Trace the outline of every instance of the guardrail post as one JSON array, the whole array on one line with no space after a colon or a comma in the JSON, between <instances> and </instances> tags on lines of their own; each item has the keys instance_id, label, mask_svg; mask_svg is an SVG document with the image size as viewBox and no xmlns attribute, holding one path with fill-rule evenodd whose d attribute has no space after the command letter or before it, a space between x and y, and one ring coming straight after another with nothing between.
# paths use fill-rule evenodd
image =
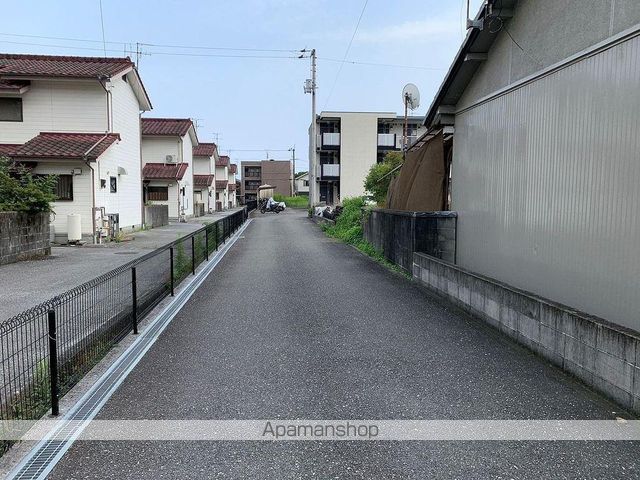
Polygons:
<instances>
[{"instance_id":1,"label":"guardrail post","mask_svg":"<svg viewBox=\"0 0 640 480\"><path fill-rule=\"evenodd\" d=\"M59 416L58 379L57 346L56 316L54 310L50 309L48 312L48 326L49 348L49 362L50 384L51 405L52 415Z\"/></svg>"},{"instance_id":2,"label":"guardrail post","mask_svg":"<svg viewBox=\"0 0 640 480\"><path fill-rule=\"evenodd\" d=\"M206 261L209 261L209 230L208 225L205 229L205 255Z\"/></svg>"},{"instance_id":3,"label":"guardrail post","mask_svg":"<svg viewBox=\"0 0 640 480\"><path fill-rule=\"evenodd\" d=\"M170 254L170 295L174 297L174 249L175 248L171 247L169 248Z\"/></svg>"},{"instance_id":4,"label":"guardrail post","mask_svg":"<svg viewBox=\"0 0 640 480\"><path fill-rule=\"evenodd\" d=\"M192 270L192 274L195 275L196 262L195 255L195 236L194 234L191 238L191 242Z\"/></svg>"},{"instance_id":5,"label":"guardrail post","mask_svg":"<svg viewBox=\"0 0 640 480\"><path fill-rule=\"evenodd\" d=\"M219 221L216 221L215 224L215 248L217 252L219 245Z\"/></svg>"},{"instance_id":6,"label":"guardrail post","mask_svg":"<svg viewBox=\"0 0 640 480\"><path fill-rule=\"evenodd\" d=\"M135 335L139 334L138 333L137 296L137 286L136 271L136 267L132 267L131 272L132 296L132 312L133 334Z\"/></svg>"}]
</instances>

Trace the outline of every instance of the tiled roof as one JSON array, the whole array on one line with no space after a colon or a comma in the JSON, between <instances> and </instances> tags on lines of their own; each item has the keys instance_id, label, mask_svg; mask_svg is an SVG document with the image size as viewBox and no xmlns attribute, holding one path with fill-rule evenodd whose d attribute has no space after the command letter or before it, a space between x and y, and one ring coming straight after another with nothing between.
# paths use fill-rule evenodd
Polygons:
<instances>
[{"instance_id":1,"label":"tiled roof","mask_svg":"<svg viewBox=\"0 0 640 480\"><path fill-rule=\"evenodd\" d=\"M142 118L142 135L176 136L182 136L186 135L192 125L192 121L188 119L152 118Z\"/></svg>"},{"instance_id":2,"label":"tiled roof","mask_svg":"<svg viewBox=\"0 0 640 480\"><path fill-rule=\"evenodd\" d=\"M20 92L24 88L30 86L30 81L16 80L4 80L0 79L0 91L5 92L12 93L16 93Z\"/></svg>"},{"instance_id":3,"label":"tiled roof","mask_svg":"<svg viewBox=\"0 0 640 480\"><path fill-rule=\"evenodd\" d=\"M235 191L236 189L236 185L235 183L231 183L229 184L228 185L228 191Z\"/></svg>"},{"instance_id":4,"label":"tiled roof","mask_svg":"<svg viewBox=\"0 0 640 480\"><path fill-rule=\"evenodd\" d=\"M13 155L22 144L0 144L0 155L10 156Z\"/></svg>"},{"instance_id":5,"label":"tiled roof","mask_svg":"<svg viewBox=\"0 0 640 480\"><path fill-rule=\"evenodd\" d=\"M59 133L43 132L30 140L18 148L12 155L13 158L32 159L80 159L95 160L111 146L115 141L120 139L119 134L83 133Z\"/></svg>"},{"instance_id":6,"label":"tiled roof","mask_svg":"<svg viewBox=\"0 0 640 480\"><path fill-rule=\"evenodd\" d=\"M199 145L193 148L193 156L204 156L209 157L214 155L217 149L216 143L199 143Z\"/></svg>"},{"instance_id":7,"label":"tiled roof","mask_svg":"<svg viewBox=\"0 0 640 480\"><path fill-rule=\"evenodd\" d=\"M222 167L227 166L229 165L230 159L228 156L220 156L218 161L216 161L216 166Z\"/></svg>"},{"instance_id":8,"label":"tiled roof","mask_svg":"<svg viewBox=\"0 0 640 480\"><path fill-rule=\"evenodd\" d=\"M102 76L111 77L133 67L133 62L128 58L111 58L64 56L38 55L12 54L0 54L0 76L41 77L97 78Z\"/></svg>"},{"instance_id":9,"label":"tiled roof","mask_svg":"<svg viewBox=\"0 0 640 480\"><path fill-rule=\"evenodd\" d=\"M233 174L237 173L237 165L235 164L230 164L229 167L229 172Z\"/></svg>"},{"instance_id":10,"label":"tiled roof","mask_svg":"<svg viewBox=\"0 0 640 480\"><path fill-rule=\"evenodd\" d=\"M228 181L226 180L217 180L215 181L216 189L224 189L227 187Z\"/></svg>"},{"instance_id":11,"label":"tiled roof","mask_svg":"<svg viewBox=\"0 0 640 480\"><path fill-rule=\"evenodd\" d=\"M175 164L153 163L147 163L143 168L142 175L145 180L181 180L188 169L188 164L186 163Z\"/></svg>"},{"instance_id":12,"label":"tiled roof","mask_svg":"<svg viewBox=\"0 0 640 480\"><path fill-rule=\"evenodd\" d=\"M194 188L195 187L205 187L213 185L214 175L193 175Z\"/></svg>"}]
</instances>

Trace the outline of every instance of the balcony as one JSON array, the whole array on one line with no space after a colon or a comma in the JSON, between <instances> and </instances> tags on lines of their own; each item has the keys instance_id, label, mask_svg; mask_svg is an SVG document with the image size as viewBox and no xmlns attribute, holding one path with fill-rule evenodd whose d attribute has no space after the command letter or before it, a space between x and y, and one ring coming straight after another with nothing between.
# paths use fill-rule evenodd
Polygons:
<instances>
[{"instance_id":1,"label":"balcony","mask_svg":"<svg viewBox=\"0 0 640 480\"><path fill-rule=\"evenodd\" d=\"M340 164L321 164L320 167L321 167L320 178L322 180L339 180L340 176Z\"/></svg>"},{"instance_id":2,"label":"balcony","mask_svg":"<svg viewBox=\"0 0 640 480\"><path fill-rule=\"evenodd\" d=\"M338 150L340 147L340 133L322 133L317 136L317 143L316 147L321 150Z\"/></svg>"},{"instance_id":3,"label":"balcony","mask_svg":"<svg viewBox=\"0 0 640 480\"><path fill-rule=\"evenodd\" d=\"M416 136L409 136L406 138L407 142L407 147L410 147L416 141L418 137ZM402 135L398 135L397 138L397 148L399 149L403 149L404 147L403 142L404 140Z\"/></svg>"},{"instance_id":4,"label":"balcony","mask_svg":"<svg viewBox=\"0 0 640 480\"><path fill-rule=\"evenodd\" d=\"M393 149L398 148L397 143L396 134L377 134L377 145L379 149Z\"/></svg>"}]
</instances>

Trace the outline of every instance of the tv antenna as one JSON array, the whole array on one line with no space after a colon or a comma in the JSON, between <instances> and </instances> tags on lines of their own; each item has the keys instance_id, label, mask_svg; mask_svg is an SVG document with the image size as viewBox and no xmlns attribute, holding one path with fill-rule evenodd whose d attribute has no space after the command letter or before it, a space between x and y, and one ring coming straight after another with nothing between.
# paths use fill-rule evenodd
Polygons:
<instances>
[{"instance_id":1,"label":"tv antenna","mask_svg":"<svg viewBox=\"0 0 640 480\"><path fill-rule=\"evenodd\" d=\"M404 118L403 141L403 147L406 152L408 145L407 137L408 123L408 109L415 110L419 107L420 103L420 96L419 91L416 85L409 83L403 89L402 94L404 105Z\"/></svg>"}]
</instances>

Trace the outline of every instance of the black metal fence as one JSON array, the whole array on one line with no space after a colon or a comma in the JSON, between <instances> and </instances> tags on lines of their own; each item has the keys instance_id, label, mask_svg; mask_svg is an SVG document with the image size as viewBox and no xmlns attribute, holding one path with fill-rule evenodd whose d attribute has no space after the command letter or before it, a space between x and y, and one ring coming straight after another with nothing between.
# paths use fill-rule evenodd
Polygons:
<instances>
[{"instance_id":1,"label":"black metal fence","mask_svg":"<svg viewBox=\"0 0 640 480\"><path fill-rule=\"evenodd\" d=\"M194 274L198 265L207 260L247 219L248 209L244 208L171 243L132 261L5 321L0 324L0 420L28 420L40 418L50 407L54 415L58 413L58 399L72 388L107 352L112 346L131 331L137 334L138 322L168 295L173 295L176 286L188 276Z\"/></svg>"},{"instance_id":2,"label":"black metal fence","mask_svg":"<svg viewBox=\"0 0 640 480\"><path fill-rule=\"evenodd\" d=\"M253 210L257 208L257 200L249 200L244 204L246 204L248 211L249 211Z\"/></svg>"}]
</instances>

